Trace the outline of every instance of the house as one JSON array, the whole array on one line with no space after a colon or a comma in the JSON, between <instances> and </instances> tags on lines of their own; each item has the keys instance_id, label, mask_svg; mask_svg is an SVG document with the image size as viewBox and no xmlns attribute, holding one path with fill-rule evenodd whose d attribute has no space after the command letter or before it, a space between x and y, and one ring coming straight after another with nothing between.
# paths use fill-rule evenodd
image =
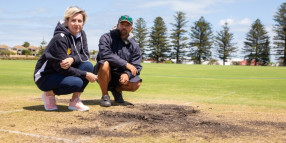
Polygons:
<instances>
[{"instance_id":1,"label":"house","mask_svg":"<svg viewBox=\"0 0 286 143\"><path fill-rule=\"evenodd\" d=\"M13 47L12 50L15 54L16 52L16 55L22 55L22 50L27 49L21 45L17 45Z\"/></svg>"},{"instance_id":2,"label":"house","mask_svg":"<svg viewBox=\"0 0 286 143\"><path fill-rule=\"evenodd\" d=\"M93 53L95 54L90 54L90 59L94 61L96 61L96 60L98 53Z\"/></svg>"},{"instance_id":3,"label":"house","mask_svg":"<svg viewBox=\"0 0 286 143\"><path fill-rule=\"evenodd\" d=\"M255 66L255 59L246 59L242 61L241 60L240 65L246 65ZM258 61L256 63L257 66L260 66L267 65L267 62L262 60L263 59L258 59Z\"/></svg>"},{"instance_id":4,"label":"house","mask_svg":"<svg viewBox=\"0 0 286 143\"><path fill-rule=\"evenodd\" d=\"M9 50L11 48L9 46L5 45L0 45L0 49L5 50Z\"/></svg>"},{"instance_id":5,"label":"house","mask_svg":"<svg viewBox=\"0 0 286 143\"><path fill-rule=\"evenodd\" d=\"M41 49L35 46L29 46L27 49L30 51L33 56L36 56L38 54L39 50Z\"/></svg>"},{"instance_id":6,"label":"house","mask_svg":"<svg viewBox=\"0 0 286 143\"><path fill-rule=\"evenodd\" d=\"M0 50L6 50L11 52L15 54L17 54L11 49L12 48L6 45L0 45Z\"/></svg>"}]
</instances>

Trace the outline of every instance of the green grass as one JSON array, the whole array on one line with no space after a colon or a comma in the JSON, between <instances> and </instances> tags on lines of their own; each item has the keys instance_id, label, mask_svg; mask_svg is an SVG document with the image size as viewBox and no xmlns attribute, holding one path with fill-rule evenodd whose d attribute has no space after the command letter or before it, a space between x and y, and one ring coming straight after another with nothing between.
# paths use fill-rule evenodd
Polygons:
<instances>
[{"instance_id":1,"label":"green grass","mask_svg":"<svg viewBox=\"0 0 286 143\"><path fill-rule=\"evenodd\" d=\"M286 67L261 67L239 66L217 66L195 65L157 64L142 64L143 68L141 75L143 82L141 88L136 92L124 92L126 99L140 102L157 101L165 101L192 102L204 103L240 105L259 106L263 106L271 108L281 108L286 109L286 92L285 88L286 82ZM0 92L1 96L40 95L41 91L36 86L33 81L33 74L36 61L4 60L0 60ZM94 83L87 86L84 95L88 98L94 98L99 99L101 94L98 84Z\"/></svg>"}]
</instances>

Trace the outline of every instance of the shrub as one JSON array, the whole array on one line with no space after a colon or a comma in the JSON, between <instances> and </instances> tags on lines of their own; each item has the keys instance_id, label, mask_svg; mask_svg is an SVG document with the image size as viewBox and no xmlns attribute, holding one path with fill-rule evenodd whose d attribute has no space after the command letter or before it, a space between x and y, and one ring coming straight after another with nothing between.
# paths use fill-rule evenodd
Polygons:
<instances>
[{"instance_id":1,"label":"shrub","mask_svg":"<svg viewBox=\"0 0 286 143\"><path fill-rule=\"evenodd\" d=\"M10 55L14 55L14 53L8 50L2 49L0 49L0 55L6 55L6 56Z\"/></svg>"},{"instance_id":2,"label":"shrub","mask_svg":"<svg viewBox=\"0 0 286 143\"><path fill-rule=\"evenodd\" d=\"M167 60L163 62L166 64L170 64L174 63L170 60Z\"/></svg>"},{"instance_id":3,"label":"shrub","mask_svg":"<svg viewBox=\"0 0 286 143\"><path fill-rule=\"evenodd\" d=\"M232 60L231 65L240 65L240 62L238 61L233 61Z\"/></svg>"},{"instance_id":4,"label":"shrub","mask_svg":"<svg viewBox=\"0 0 286 143\"><path fill-rule=\"evenodd\" d=\"M24 49L23 51L22 49L22 55L31 55L31 52L28 50Z\"/></svg>"},{"instance_id":5,"label":"shrub","mask_svg":"<svg viewBox=\"0 0 286 143\"><path fill-rule=\"evenodd\" d=\"M219 65L218 61L215 59L210 59L208 63L208 65Z\"/></svg>"}]
</instances>

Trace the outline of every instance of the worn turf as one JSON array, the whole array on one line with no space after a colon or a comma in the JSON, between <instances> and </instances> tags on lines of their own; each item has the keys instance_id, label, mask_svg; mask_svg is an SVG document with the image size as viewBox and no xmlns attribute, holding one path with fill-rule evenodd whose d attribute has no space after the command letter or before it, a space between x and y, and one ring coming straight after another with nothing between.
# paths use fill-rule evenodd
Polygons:
<instances>
[{"instance_id":1,"label":"worn turf","mask_svg":"<svg viewBox=\"0 0 286 143\"><path fill-rule=\"evenodd\" d=\"M222 66L185 65L165 64L143 64L141 75L143 82L138 92L123 92L124 99L133 105L125 105L115 104L112 97L112 107L104 108L99 106L101 92L97 83L89 84L81 98L86 105L90 107L90 112L77 112L67 110L68 102L71 95L57 96L58 111L50 112L45 111L41 97L41 92L33 82L33 72L36 61L14 61L0 60L0 142L126 142L286 142L286 92L285 88L286 80L286 67L262 67Z\"/></svg>"}]
</instances>

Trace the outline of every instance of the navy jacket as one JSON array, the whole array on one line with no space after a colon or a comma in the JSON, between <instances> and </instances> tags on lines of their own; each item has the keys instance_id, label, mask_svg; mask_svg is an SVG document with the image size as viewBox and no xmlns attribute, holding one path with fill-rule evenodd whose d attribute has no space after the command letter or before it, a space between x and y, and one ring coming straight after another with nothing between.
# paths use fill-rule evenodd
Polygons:
<instances>
[{"instance_id":1,"label":"navy jacket","mask_svg":"<svg viewBox=\"0 0 286 143\"><path fill-rule=\"evenodd\" d=\"M139 75L142 68L142 66L140 65L142 57L140 48L133 38L127 38L128 42L127 44L121 39L119 30L115 29L106 34L102 35L99 41L99 52L97 57L97 61L108 61L110 65L112 72L127 73L131 82L132 78L137 81L142 79L137 76L132 76L131 72L125 68L126 64L129 63L136 67L138 71L137 75Z\"/></svg>"},{"instance_id":2,"label":"navy jacket","mask_svg":"<svg viewBox=\"0 0 286 143\"><path fill-rule=\"evenodd\" d=\"M72 35L68 29L64 26L64 22L59 22L56 27L54 32L54 36L53 37L47 46L39 60L37 62L34 73L34 79L36 83L41 78L54 73L59 73L63 75L70 76L86 77L86 71L82 71L74 67L76 67L82 62L88 61L89 59L89 55L87 41L85 32L82 30L76 37ZM74 63L72 64L70 68L66 69L66 70L61 68L60 65L61 61L67 58L71 56L74 60Z\"/></svg>"}]
</instances>

